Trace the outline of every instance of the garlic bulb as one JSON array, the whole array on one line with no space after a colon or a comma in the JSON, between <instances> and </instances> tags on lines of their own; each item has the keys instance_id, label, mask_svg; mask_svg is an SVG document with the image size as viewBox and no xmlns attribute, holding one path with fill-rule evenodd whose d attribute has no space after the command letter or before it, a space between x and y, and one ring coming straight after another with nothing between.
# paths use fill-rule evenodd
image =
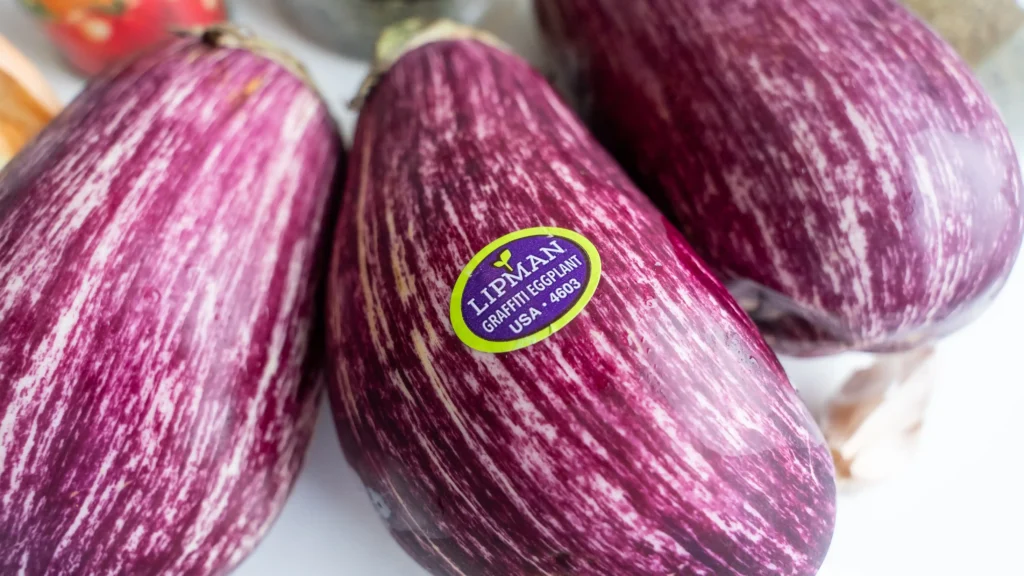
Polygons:
<instances>
[{"instance_id":1,"label":"garlic bulb","mask_svg":"<svg viewBox=\"0 0 1024 576\"><path fill-rule=\"evenodd\" d=\"M900 470L910 459L916 450L923 421L933 391L936 378L934 348L924 347L913 351L884 357L872 366L853 375L845 384L840 392L830 400L823 417L818 418L835 460L837 477L847 488L854 488L888 478Z\"/></svg>"}]
</instances>

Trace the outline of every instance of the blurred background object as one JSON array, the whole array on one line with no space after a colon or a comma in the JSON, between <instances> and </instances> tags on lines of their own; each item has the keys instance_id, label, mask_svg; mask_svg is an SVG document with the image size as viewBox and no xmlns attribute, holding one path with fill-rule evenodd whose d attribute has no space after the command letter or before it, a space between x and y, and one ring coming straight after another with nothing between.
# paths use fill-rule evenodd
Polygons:
<instances>
[{"instance_id":1,"label":"blurred background object","mask_svg":"<svg viewBox=\"0 0 1024 576\"><path fill-rule=\"evenodd\" d=\"M882 480L903 469L909 462L917 448L925 414L935 385L934 347L929 346L899 354L885 355L873 366L857 371L828 402L827 408L818 420L832 453L836 466L837 480L846 487L855 488L867 483Z\"/></svg>"},{"instance_id":2,"label":"blurred background object","mask_svg":"<svg viewBox=\"0 0 1024 576\"><path fill-rule=\"evenodd\" d=\"M123 58L164 40L172 29L211 24L224 21L227 17L224 0L20 0L30 10L67 62L81 73L92 75Z\"/></svg>"},{"instance_id":3,"label":"blurred background object","mask_svg":"<svg viewBox=\"0 0 1024 576\"><path fill-rule=\"evenodd\" d=\"M982 62L1024 26L1024 10L1018 0L903 0L908 7L929 23L972 65L976 66Z\"/></svg>"},{"instance_id":4,"label":"blurred background object","mask_svg":"<svg viewBox=\"0 0 1024 576\"><path fill-rule=\"evenodd\" d=\"M0 38L0 169L32 138L61 110L61 103L42 74L31 61L1 35Z\"/></svg>"},{"instance_id":5,"label":"blurred background object","mask_svg":"<svg viewBox=\"0 0 1024 576\"><path fill-rule=\"evenodd\" d=\"M436 19L445 18L469 24L477 23L487 10L492 0L280 0L281 9L298 29L319 44L347 55L369 60L372 55L377 38L386 26L408 18Z\"/></svg>"}]
</instances>

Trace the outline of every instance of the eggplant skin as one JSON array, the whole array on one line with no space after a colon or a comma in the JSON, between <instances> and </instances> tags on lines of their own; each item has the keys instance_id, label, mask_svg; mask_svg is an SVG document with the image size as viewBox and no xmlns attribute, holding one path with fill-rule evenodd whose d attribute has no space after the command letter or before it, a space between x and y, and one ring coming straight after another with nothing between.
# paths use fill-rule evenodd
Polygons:
<instances>
[{"instance_id":1,"label":"eggplant skin","mask_svg":"<svg viewBox=\"0 0 1024 576\"><path fill-rule=\"evenodd\" d=\"M828 548L834 525L835 489L831 459L815 426L757 329L685 242L597 144L543 78L515 56L474 40L429 43L402 56L371 93L358 123L328 280L328 356L334 363L328 388L342 445L396 539L421 565L437 576L646 576L654 574L814 575ZM579 315L553 335L529 347L502 354L479 353L456 337L449 315L453 286L476 253L506 234L538 227L567 228L591 241L604 269L593 297Z\"/></svg>"},{"instance_id":2,"label":"eggplant skin","mask_svg":"<svg viewBox=\"0 0 1024 576\"><path fill-rule=\"evenodd\" d=\"M277 515L292 487L310 438L321 387L316 376L323 348L315 345L317 289L327 264L329 200L342 149L337 129L320 97L279 65L245 50L212 47L184 38L92 82L61 116L11 162L0 178L0 574L40 575L209 575L226 573L247 555Z\"/></svg>"},{"instance_id":3,"label":"eggplant skin","mask_svg":"<svg viewBox=\"0 0 1024 576\"><path fill-rule=\"evenodd\" d=\"M925 25L894 0L534 0L560 84L598 136L646 192L675 217L686 237L747 308L777 352L814 356L848 350L901 350L939 339L963 326L982 312L1001 289L1017 257L1024 229L1021 171L1004 122L966 64Z\"/></svg>"}]
</instances>

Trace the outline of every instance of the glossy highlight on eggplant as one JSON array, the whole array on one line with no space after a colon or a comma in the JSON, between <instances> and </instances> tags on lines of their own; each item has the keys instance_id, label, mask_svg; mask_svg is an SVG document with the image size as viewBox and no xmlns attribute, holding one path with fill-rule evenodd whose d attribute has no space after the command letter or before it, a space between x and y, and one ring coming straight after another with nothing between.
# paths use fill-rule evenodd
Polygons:
<instances>
[{"instance_id":1,"label":"glossy highlight on eggplant","mask_svg":"<svg viewBox=\"0 0 1024 576\"><path fill-rule=\"evenodd\" d=\"M756 320L771 344L782 353L818 355L853 349L881 351L914 348L945 336L977 317L1000 291L1018 255L1024 227L1020 165L1003 120L967 65L935 33L894 0L534 0L563 91L571 96L590 126L646 192L674 216L686 236Z\"/></svg>"},{"instance_id":2,"label":"glossy highlight on eggplant","mask_svg":"<svg viewBox=\"0 0 1024 576\"><path fill-rule=\"evenodd\" d=\"M364 102L350 159L348 182L328 279L329 393L342 446L396 540L426 569L437 576L570 575L574 576L723 575L812 575L824 559L834 527L835 497L832 462L817 429L757 329L678 233L630 182L539 74L511 53L467 36L453 41L429 27L382 75ZM499 237L539 227L572 231L592 243L601 260L600 282L580 313L557 332L525 348L498 354L474 350L455 334L449 315L453 290L468 262ZM483 265L515 272L517 243L506 254L499 245Z\"/></svg>"},{"instance_id":3,"label":"glossy highlight on eggplant","mask_svg":"<svg viewBox=\"0 0 1024 576\"><path fill-rule=\"evenodd\" d=\"M331 194L342 151L336 126L321 98L270 49L223 28L198 38L179 39L97 79L0 173L0 573L39 576L94 574L203 576L227 573L251 551L279 513L293 485L309 441L321 391L316 375L322 357L314 346L319 286L326 265Z\"/></svg>"}]
</instances>

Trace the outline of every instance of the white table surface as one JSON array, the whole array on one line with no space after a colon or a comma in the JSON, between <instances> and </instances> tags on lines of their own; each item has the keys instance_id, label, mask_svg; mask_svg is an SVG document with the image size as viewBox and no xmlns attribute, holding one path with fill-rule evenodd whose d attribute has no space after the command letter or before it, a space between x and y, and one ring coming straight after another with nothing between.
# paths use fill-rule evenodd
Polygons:
<instances>
[{"instance_id":1,"label":"white table surface","mask_svg":"<svg viewBox=\"0 0 1024 576\"><path fill-rule=\"evenodd\" d=\"M837 530L821 576L1024 576L1024 483L1021 479L1024 431L1024 264L1020 265L994 306L978 321L940 345L940 382L925 424L920 451L909 467L896 477L866 491L841 496ZM236 571L237 576L422 576L426 574L392 541L339 448L330 415L324 407L305 468L284 511L262 544ZM234 19L288 49L305 62L350 137L356 117L343 108L366 72L366 65L331 53L305 40L282 19L271 0L234 1ZM36 61L65 101L79 91L83 80L68 72L14 0L0 0L0 32ZM866 356L854 355L811 361L784 360L793 381L810 401L846 378L852 368L867 363ZM540 57L527 0L500 0L483 22L534 62ZM995 93L1022 146L1024 142L1024 79ZM995 67L981 72L982 79L995 84Z\"/></svg>"}]
</instances>

